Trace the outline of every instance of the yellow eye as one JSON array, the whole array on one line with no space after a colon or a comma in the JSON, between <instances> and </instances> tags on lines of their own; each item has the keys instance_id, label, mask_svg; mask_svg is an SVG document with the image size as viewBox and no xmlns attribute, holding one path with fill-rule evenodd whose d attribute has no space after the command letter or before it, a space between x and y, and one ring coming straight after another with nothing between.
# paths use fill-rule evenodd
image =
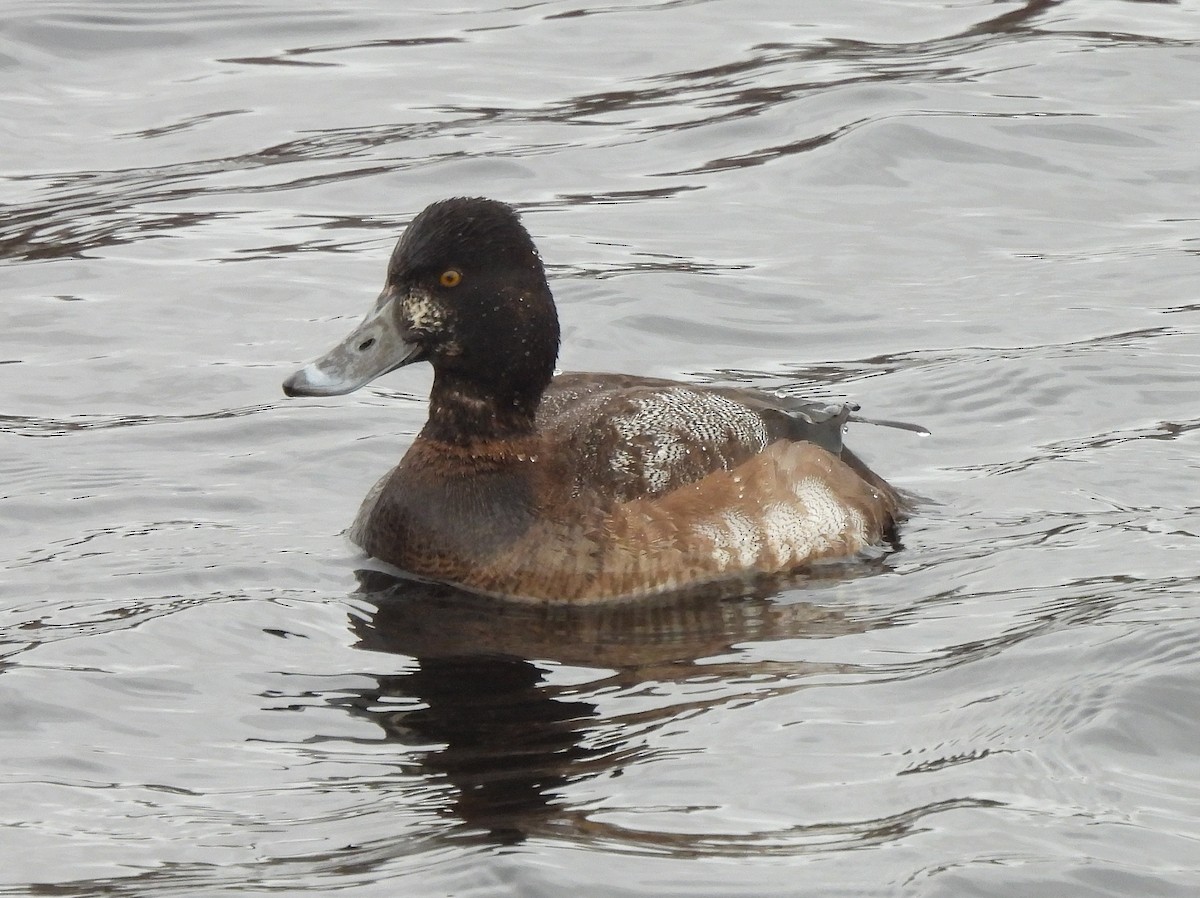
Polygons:
<instances>
[{"instance_id":1,"label":"yellow eye","mask_svg":"<svg viewBox=\"0 0 1200 898\"><path fill-rule=\"evenodd\" d=\"M462 274L456 269L451 268L446 270L440 275L439 282L443 287L455 287L462 281Z\"/></svg>"}]
</instances>

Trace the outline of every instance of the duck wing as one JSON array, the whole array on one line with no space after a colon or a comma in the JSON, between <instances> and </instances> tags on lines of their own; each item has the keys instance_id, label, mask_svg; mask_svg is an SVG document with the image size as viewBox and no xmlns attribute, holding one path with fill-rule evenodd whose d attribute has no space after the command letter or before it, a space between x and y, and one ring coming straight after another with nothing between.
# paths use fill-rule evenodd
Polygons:
<instances>
[{"instance_id":1,"label":"duck wing","mask_svg":"<svg viewBox=\"0 0 1200 898\"><path fill-rule=\"evenodd\" d=\"M566 373L556 377L544 395L537 416L538 431L549 450L568 459L573 495L594 492L617 501L659 497L720 470L732 470L779 440L814 443L857 469L871 473L842 446L842 431L854 407L813 403L736 388L708 388L668 380L609 374Z\"/></svg>"}]
</instances>

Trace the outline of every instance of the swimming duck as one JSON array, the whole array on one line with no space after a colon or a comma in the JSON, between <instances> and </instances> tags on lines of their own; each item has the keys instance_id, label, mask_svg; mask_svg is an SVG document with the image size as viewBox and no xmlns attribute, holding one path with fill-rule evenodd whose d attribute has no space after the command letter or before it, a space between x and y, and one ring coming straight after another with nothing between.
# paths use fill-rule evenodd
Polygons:
<instances>
[{"instance_id":1,"label":"swimming duck","mask_svg":"<svg viewBox=\"0 0 1200 898\"><path fill-rule=\"evenodd\" d=\"M348 534L367 553L414 574L496 597L575 602L631 599L702 586L752 581L759 576L789 572L818 560L850 556L889 537L903 509L899 494L841 444L849 406L824 407L737 388L715 388L625 374L553 373L560 341L557 314L538 251L513 207L485 198L455 198L433 203L414 218L391 255L384 289L363 321L335 348L290 376L282 387L287 396L327 396L348 393L402 366L427 360L434 370L428 420L398 465L371 490Z\"/></svg>"}]
</instances>

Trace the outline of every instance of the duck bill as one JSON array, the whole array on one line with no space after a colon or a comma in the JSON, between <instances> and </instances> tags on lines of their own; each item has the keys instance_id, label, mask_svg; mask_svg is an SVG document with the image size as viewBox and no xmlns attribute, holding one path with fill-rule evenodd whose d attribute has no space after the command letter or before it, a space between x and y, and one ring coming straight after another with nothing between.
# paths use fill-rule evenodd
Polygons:
<instances>
[{"instance_id":1,"label":"duck bill","mask_svg":"<svg viewBox=\"0 0 1200 898\"><path fill-rule=\"evenodd\" d=\"M349 393L395 369L420 360L422 352L421 346L409 341L397 322L395 308L398 298L397 292L389 286L380 296L373 309L352 332L328 352L291 375L282 385L286 396L329 396Z\"/></svg>"}]
</instances>

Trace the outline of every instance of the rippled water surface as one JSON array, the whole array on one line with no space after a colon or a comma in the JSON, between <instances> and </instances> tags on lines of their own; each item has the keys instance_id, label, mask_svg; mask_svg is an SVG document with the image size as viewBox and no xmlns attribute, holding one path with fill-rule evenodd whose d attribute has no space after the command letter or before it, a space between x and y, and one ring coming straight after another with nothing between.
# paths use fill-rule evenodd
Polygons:
<instances>
[{"instance_id":1,"label":"rippled water surface","mask_svg":"<svg viewBox=\"0 0 1200 898\"><path fill-rule=\"evenodd\" d=\"M7 0L0 23L0 834L0 895L692 896L895 895L1194 896L1200 889L1200 389L1200 7L1196 3L681 0L404 6L375 0L350 3ZM429 372L408 368L349 398L283 400L280 380L343 335L376 294L397 231L431 199L482 193L518 204L546 259L564 326L563 366L742 384L861 403L866 414L923 423L932 437L857 424L847 439L892 482L927 498L884 559L819 570L770 595L592 610L501 608L436 590L382 590L340 535L370 484L397 459L423 420Z\"/></svg>"}]
</instances>

